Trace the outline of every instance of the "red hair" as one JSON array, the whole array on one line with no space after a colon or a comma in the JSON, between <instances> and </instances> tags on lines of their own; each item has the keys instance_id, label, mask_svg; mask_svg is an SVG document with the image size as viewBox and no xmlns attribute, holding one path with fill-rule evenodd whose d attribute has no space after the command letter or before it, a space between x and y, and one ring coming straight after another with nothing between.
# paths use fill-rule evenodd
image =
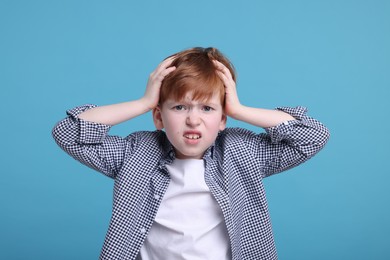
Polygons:
<instances>
[{"instance_id":1,"label":"red hair","mask_svg":"<svg viewBox=\"0 0 390 260\"><path fill-rule=\"evenodd\" d=\"M206 101L214 95L218 93L222 106L224 106L225 94L225 90L223 82L216 73L217 69L213 63L213 60L217 60L223 64L229 69L234 81L236 80L234 68L230 61L216 48L205 48L197 47L182 51L173 55L175 58L171 65L176 67L176 69L165 77L162 83L160 93L160 104L162 104L168 99L183 100L188 93L191 93L194 100L199 100Z\"/></svg>"}]
</instances>

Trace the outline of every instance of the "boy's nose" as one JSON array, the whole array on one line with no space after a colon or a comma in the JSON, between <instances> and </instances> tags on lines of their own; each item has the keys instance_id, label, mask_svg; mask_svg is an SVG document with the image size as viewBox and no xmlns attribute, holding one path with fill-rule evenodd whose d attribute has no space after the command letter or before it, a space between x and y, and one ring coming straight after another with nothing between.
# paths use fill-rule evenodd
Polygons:
<instances>
[{"instance_id":1,"label":"boy's nose","mask_svg":"<svg viewBox=\"0 0 390 260\"><path fill-rule=\"evenodd\" d=\"M196 126L200 124L201 120L200 116L199 115L196 111L190 110L187 115L186 121L187 125L194 126Z\"/></svg>"}]
</instances>

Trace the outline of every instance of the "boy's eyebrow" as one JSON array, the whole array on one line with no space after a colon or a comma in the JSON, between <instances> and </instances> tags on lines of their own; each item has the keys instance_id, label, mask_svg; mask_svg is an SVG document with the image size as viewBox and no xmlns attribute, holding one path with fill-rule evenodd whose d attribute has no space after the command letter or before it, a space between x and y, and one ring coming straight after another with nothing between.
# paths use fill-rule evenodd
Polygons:
<instances>
[{"instance_id":1,"label":"boy's eyebrow","mask_svg":"<svg viewBox=\"0 0 390 260\"><path fill-rule=\"evenodd\" d=\"M171 105L181 103L193 105L204 105L212 106L216 106L220 105L217 103L206 101L200 101L188 100L182 99L184 100L166 100L165 103Z\"/></svg>"},{"instance_id":2,"label":"boy's eyebrow","mask_svg":"<svg viewBox=\"0 0 390 260\"><path fill-rule=\"evenodd\" d=\"M185 101L179 100L167 100L163 103L170 105L176 104L178 103L182 103Z\"/></svg>"},{"instance_id":3,"label":"boy's eyebrow","mask_svg":"<svg viewBox=\"0 0 390 260\"><path fill-rule=\"evenodd\" d=\"M211 102L202 102L203 105L214 106L218 106L219 104Z\"/></svg>"}]
</instances>

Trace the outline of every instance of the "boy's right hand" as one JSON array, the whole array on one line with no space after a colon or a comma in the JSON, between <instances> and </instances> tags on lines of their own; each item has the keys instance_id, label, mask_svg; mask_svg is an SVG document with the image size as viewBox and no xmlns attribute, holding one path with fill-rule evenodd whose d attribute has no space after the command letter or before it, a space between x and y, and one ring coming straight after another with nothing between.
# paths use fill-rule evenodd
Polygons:
<instances>
[{"instance_id":1,"label":"boy's right hand","mask_svg":"<svg viewBox=\"0 0 390 260\"><path fill-rule=\"evenodd\" d=\"M156 69L150 74L147 85L145 93L142 99L150 110L154 109L157 106L159 102L160 90L163 79L170 73L176 69L176 67L172 66L170 66L175 58L174 56L173 56L169 58L160 63Z\"/></svg>"}]
</instances>

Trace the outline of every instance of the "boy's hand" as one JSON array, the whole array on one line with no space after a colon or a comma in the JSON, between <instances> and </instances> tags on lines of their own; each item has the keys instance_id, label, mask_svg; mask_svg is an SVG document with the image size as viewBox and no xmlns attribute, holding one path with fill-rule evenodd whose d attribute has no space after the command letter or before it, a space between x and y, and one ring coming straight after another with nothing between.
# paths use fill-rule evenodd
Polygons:
<instances>
[{"instance_id":1,"label":"boy's hand","mask_svg":"<svg viewBox=\"0 0 390 260\"><path fill-rule=\"evenodd\" d=\"M225 114L230 117L235 118L239 112L239 110L241 106L241 104L238 97L236 89L236 84L232 77L232 76L228 68L220 62L214 59L214 63L217 69L217 71L218 75L223 82L225 86Z\"/></svg>"},{"instance_id":2,"label":"boy's hand","mask_svg":"<svg viewBox=\"0 0 390 260\"><path fill-rule=\"evenodd\" d=\"M160 88L163 80L167 75L176 69L176 67L172 66L170 66L175 57L174 56L167 59L160 63L156 69L150 74L147 85L145 93L142 99L143 99L146 105L149 109L153 109L154 108L158 105L160 92Z\"/></svg>"},{"instance_id":3,"label":"boy's hand","mask_svg":"<svg viewBox=\"0 0 390 260\"><path fill-rule=\"evenodd\" d=\"M285 112L277 110L270 110L266 109L249 107L241 104L238 98L236 90L236 85L228 68L218 61L214 61L215 67L216 65L218 75L224 83L225 87L225 114L233 118L259 127L266 128L276 126L284 122L291 120L296 120L291 115Z\"/></svg>"}]
</instances>

